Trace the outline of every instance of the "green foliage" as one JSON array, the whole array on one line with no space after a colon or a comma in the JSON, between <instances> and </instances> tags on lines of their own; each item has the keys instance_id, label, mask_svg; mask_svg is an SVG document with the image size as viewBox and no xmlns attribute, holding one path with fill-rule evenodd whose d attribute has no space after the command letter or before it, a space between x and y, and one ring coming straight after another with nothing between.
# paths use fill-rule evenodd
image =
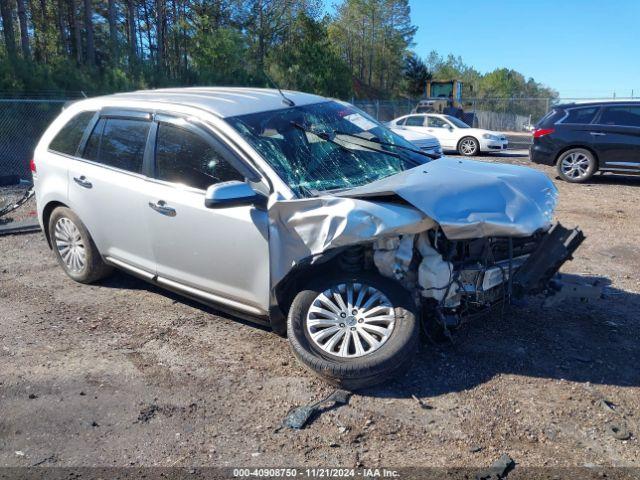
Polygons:
<instances>
[{"instance_id":1,"label":"green foliage","mask_svg":"<svg viewBox=\"0 0 640 480\"><path fill-rule=\"evenodd\" d=\"M337 51L347 64L354 78L356 95L360 97L375 97L379 98L399 96L402 92L404 60L409 52L417 28L410 21L410 8L407 0L346 0L337 7L337 11L328 28L330 38Z\"/></svg>"},{"instance_id":2,"label":"green foliage","mask_svg":"<svg viewBox=\"0 0 640 480\"><path fill-rule=\"evenodd\" d=\"M317 21L300 13L290 28L288 40L277 47L269 57L269 74L280 86L292 89L296 89L333 97L346 98L352 94L351 74L347 66L337 54L329 38L326 26L328 19Z\"/></svg>"},{"instance_id":3,"label":"green foliage","mask_svg":"<svg viewBox=\"0 0 640 480\"><path fill-rule=\"evenodd\" d=\"M239 31L226 27L222 27L212 31L207 28L199 29L195 35L192 55L193 61L193 69L197 74L198 83L213 85L246 85L250 78L250 73L247 68L246 59L248 52L248 46L245 39ZM203 24L207 26L207 19L202 19Z\"/></svg>"},{"instance_id":4,"label":"green foliage","mask_svg":"<svg viewBox=\"0 0 640 480\"><path fill-rule=\"evenodd\" d=\"M405 89L408 95L415 97L420 97L425 93L428 80L432 79L432 75L429 71L425 63L416 54L412 54L406 57L404 72L405 80L406 84Z\"/></svg>"},{"instance_id":5,"label":"green foliage","mask_svg":"<svg viewBox=\"0 0 640 480\"><path fill-rule=\"evenodd\" d=\"M463 98L509 98L513 97L530 98L554 98L558 96L557 92L537 82L531 78L527 79L520 73L512 69L500 68L486 74L482 74L464 63L461 57L449 56L445 59L436 52L432 51L428 56L425 62L428 68L433 74L434 80L450 80L457 79L463 81Z\"/></svg>"},{"instance_id":6,"label":"green foliage","mask_svg":"<svg viewBox=\"0 0 640 480\"><path fill-rule=\"evenodd\" d=\"M2 27L0 46L0 90L17 92L52 91L84 91L88 95L135 89L180 85L243 85L268 86L264 71L283 87L343 98L393 98L422 96L427 79L442 80L460 79L464 82L463 97L555 97L557 93L505 67L483 75L452 54L445 58L433 51L423 60L411 51L417 27L411 24L409 0L343 0L335 6L335 15L321 18L327 0L53 0L25 1L27 11L21 20L27 22L28 44L26 49L21 40L21 25L15 1L1 0ZM89 53L91 32L95 53Z\"/></svg>"}]
</instances>

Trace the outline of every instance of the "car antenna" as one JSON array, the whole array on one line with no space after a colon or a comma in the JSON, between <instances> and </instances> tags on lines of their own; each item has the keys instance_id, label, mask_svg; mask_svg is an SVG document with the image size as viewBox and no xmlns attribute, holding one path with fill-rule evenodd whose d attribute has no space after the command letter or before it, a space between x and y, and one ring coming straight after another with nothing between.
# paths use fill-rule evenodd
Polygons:
<instances>
[{"instance_id":1,"label":"car antenna","mask_svg":"<svg viewBox=\"0 0 640 480\"><path fill-rule=\"evenodd\" d=\"M283 100L284 101L282 102L291 107L295 106L295 104L292 100L285 96L278 84L265 72L263 71L264 76L265 76L272 85L277 89Z\"/></svg>"}]
</instances>

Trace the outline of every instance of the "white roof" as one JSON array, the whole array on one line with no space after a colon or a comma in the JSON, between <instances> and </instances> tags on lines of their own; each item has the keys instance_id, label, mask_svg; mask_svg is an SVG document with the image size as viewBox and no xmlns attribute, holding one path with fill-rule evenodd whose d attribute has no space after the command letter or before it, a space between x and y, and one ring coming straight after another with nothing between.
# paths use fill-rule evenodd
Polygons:
<instances>
[{"instance_id":1,"label":"white roof","mask_svg":"<svg viewBox=\"0 0 640 480\"><path fill-rule=\"evenodd\" d=\"M284 101L277 89L270 89L228 87L190 87L186 88L174 88L150 90L143 90L125 93L120 93L101 98L111 98L121 100L158 102L188 106L203 109L220 117L227 117L259 112L290 108ZM298 106L322 102L329 100L321 96L299 92L284 90L284 95Z\"/></svg>"}]
</instances>

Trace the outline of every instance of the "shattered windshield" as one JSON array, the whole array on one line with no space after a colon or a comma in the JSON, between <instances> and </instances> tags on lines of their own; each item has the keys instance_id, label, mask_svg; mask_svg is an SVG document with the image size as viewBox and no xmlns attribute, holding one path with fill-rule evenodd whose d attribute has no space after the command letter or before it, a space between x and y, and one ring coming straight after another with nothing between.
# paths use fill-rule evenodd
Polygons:
<instances>
[{"instance_id":1,"label":"shattered windshield","mask_svg":"<svg viewBox=\"0 0 640 480\"><path fill-rule=\"evenodd\" d=\"M429 158L406 149L417 149L414 145L389 130L363 112L349 105L334 101L320 103L280 110L243 115L226 119L265 159L298 196L307 197L317 191L340 190L360 186L414 167L427 162Z\"/></svg>"}]
</instances>

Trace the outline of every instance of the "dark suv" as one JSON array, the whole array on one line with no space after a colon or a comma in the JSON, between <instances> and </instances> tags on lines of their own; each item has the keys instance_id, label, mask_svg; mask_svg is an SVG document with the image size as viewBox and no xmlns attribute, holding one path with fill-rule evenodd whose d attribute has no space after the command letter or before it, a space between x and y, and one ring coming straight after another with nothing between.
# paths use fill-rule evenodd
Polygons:
<instances>
[{"instance_id":1,"label":"dark suv","mask_svg":"<svg viewBox=\"0 0 640 480\"><path fill-rule=\"evenodd\" d=\"M539 121L534 132L530 155L532 162L556 166L559 174L566 181L578 183L586 181L597 171L627 174L640 173L640 102L628 102L613 101L557 105Z\"/></svg>"}]
</instances>

